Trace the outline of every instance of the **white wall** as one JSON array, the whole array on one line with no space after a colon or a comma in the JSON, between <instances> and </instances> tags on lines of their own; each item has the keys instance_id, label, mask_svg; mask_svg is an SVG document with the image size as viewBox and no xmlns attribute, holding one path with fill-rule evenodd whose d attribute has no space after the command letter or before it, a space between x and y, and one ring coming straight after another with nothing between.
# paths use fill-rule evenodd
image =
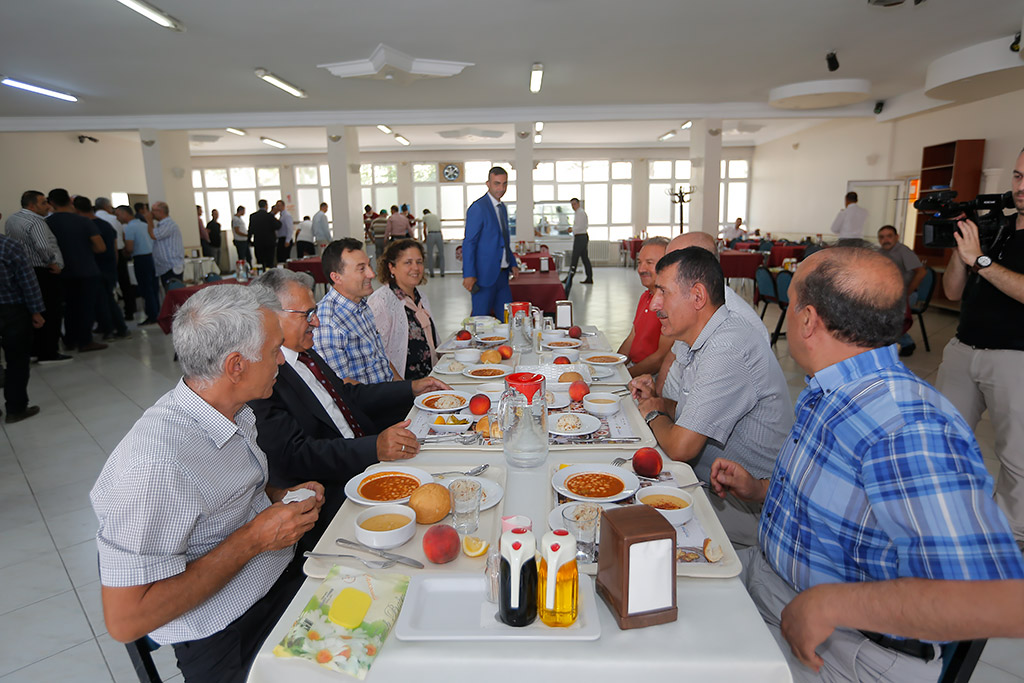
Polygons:
<instances>
[{"instance_id":1,"label":"white wall","mask_svg":"<svg viewBox=\"0 0 1024 683\"><path fill-rule=\"evenodd\" d=\"M112 192L147 193L140 143L137 133L89 133L101 141L78 143L77 133L57 132L53 133L0 133L0 182L0 212L5 218L20 209L20 196L23 191L33 189L45 193L56 187L64 187L72 194L80 194L93 198L97 196L110 196Z\"/></svg>"}]
</instances>

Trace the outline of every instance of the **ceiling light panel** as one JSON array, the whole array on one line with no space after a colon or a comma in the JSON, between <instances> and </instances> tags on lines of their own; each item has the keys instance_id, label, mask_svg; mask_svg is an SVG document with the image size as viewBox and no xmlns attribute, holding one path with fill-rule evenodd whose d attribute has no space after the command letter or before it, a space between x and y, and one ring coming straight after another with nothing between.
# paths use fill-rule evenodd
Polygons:
<instances>
[{"instance_id":1,"label":"ceiling light panel","mask_svg":"<svg viewBox=\"0 0 1024 683\"><path fill-rule=\"evenodd\" d=\"M530 91L533 93L537 93L541 90L543 77L543 65L540 63L534 63L532 67L530 81Z\"/></svg>"},{"instance_id":2,"label":"ceiling light panel","mask_svg":"<svg viewBox=\"0 0 1024 683\"><path fill-rule=\"evenodd\" d=\"M285 149L287 146L283 143L274 139L266 137L260 137L260 141L264 144L279 149Z\"/></svg>"},{"instance_id":3,"label":"ceiling light panel","mask_svg":"<svg viewBox=\"0 0 1024 683\"><path fill-rule=\"evenodd\" d=\"M230 133L239 136L245 136L248 134L244 130L236 128L231 127L227 127L225 130Z\"/></svg>"},{"instance_id":4,"label":"ceiling light panel","mask_svg":"<svg viewBox=\"0 0 1024 683\"><path fill-rule=\"evenodd\" d=\"M69 102L78 102L77 98L71 95L5 77L0 77L0 84L26 91Z\"/></svg>"},{"instance_id":5,"label":"ceiling light panel","mask_svg":"<svg viewBox=\"0 0 1024 683\"><path fill-rule=\"evenodd\" d=\"M399 134L395 134L394 137L397 142L404 146L408 146L411 144L409 140Z\"/></svg>"},{"instance_id":6,"label":"ceiling light panel","mask_svg":"<svg viewBox=\"0 0 1024 683\"><path fill-rule=\"evenodd\" d=\"M178 32L184 32L184 25L178 20L154 6L140 0L116 0L122 5L134 11L162 27Z\"/></svg>"},{"instance_id":7,"label":"ceiling light panel","mask_svg":"<svg viewBox=\"0 0 1024 683\"><path fill-rule=\"evenodd\" d=\"M385 134L389 135L393 134L393 129L384 124L380 124L376 126L378 130Z\"/></svg>"},{"instance_id":8,"label":"ceiling light panel","mask_svg":"<svg viewBox=\"0 0 1024 683\"><path fill-rule=\"evenodd\" d=\"M302 90L296 86L284 80L263 68L257 68L254 73L264 81L298 98L307 98L307 94Z\"/></svg>"}]
</instances>

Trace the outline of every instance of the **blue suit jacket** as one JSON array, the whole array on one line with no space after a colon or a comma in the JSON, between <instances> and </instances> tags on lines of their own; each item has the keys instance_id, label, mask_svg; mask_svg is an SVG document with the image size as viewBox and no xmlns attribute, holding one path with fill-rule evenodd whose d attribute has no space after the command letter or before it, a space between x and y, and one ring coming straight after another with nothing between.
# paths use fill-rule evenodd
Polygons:
<instances>
[{"instance_id":1,"label":"blue suit jacket","mask_svg":"<svg viewBox=\"0 0 1024 683\"><path fill-rule=\"evenodd\" d=\"M471 205L467 211L465 225L465 236L463 242L463 277L475 277L480 287L490 287L496 282L500 273L501 250L505 249L509 268L517 266L515 255L505 243L495 208L488 193Z\"/></svg>"}]
</instances>

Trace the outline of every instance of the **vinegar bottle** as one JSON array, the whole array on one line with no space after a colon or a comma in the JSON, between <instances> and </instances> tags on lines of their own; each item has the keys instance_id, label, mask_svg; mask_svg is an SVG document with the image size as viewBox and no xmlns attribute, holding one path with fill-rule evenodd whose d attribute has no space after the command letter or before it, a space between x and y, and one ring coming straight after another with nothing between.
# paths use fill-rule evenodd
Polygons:
<instances>
[{"instance_id":1,"label":"vinegar bottle","mask_svg":"<svg viewBox=\"0 0 1024 683\"><path fill-rule=\"evenodd\" d=\"M553 627L567 627L575 622L578 612L578 590L579 580L576 559L576 542L566 529L558 529L544 535L542 540L541 557L538 573L538 590L537 599L539 616L544 624Z\"/></svg>"},{"instance_id":2,"label":"vinegar bottle","mask_svg":"<svg viewBox=\"0 0 1024 683\"><path fill-rule=\"evenodd\" d=\"M500 541L500 552L498 616L503 623L517 627L526 626L535 621L537 614L537 567L535 558L536 542L533 533L524 528L518 527L502 534Z\"/></svg>"}]
</instances>

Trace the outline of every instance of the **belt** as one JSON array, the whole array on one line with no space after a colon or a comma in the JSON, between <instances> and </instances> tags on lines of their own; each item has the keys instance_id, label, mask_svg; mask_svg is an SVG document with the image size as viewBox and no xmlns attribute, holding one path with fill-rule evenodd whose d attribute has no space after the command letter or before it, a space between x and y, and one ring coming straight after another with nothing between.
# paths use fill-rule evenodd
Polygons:
<instances>
[{"instance_id":1,"label":"belt","mask_svg":"<svg viewBox=\"0 0 1024 683\"><path fill-rule=\"evenodd\" d=\"M935 657L935 645L912 639L899 639L868 631L859 631L867 639L885 648L927 661L932 661Z\"/></svg>"}]
</instances>

